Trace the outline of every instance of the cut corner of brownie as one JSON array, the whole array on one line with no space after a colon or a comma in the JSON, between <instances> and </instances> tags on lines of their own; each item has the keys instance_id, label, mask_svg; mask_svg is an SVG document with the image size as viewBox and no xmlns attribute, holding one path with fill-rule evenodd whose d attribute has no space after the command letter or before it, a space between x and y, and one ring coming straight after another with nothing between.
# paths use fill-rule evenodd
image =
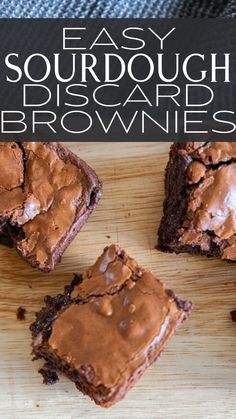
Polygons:
<instances>
[{"instance_id":1,"label":"cut corner of brownie","mask_svg":"<svg viewBox=\"0 0 236 419\"><path fill-rule=\"evenodd\" d=\"M234 193L236 186L236 142L211 142L183 142L175 143L171 146L168 164L167 164L165 181L166 189L166 195L163 206L163 214L158 231L158 238L157 249L162 251L179 253L184 252L209 256L218 256L229 261L236 261L236 207L234 203Z\"/></svg>"},{"instance_id":2,"label":"cut corner of brownie","mask_svg":"<svg viewBox=\"0 0 236 419\"><path fill-rule=\"evenodd\" d=\"M72 381L81 392L89 396L100 406L108 407L122 399L143 373L147 367L157 359L176 329L183 320L189 316L192 304L177 297L151 272L143 268L122 249L118 246L113 244L105 248L103 253L91 267L81 275L75 275L71 284L64 289L64 293L54 297L45 296L45 306L36 316L36 320L31 326L33 353L36 359L43 358L46 364L40 369L46 383L52 383L57 380L57 372L62 372Z\"/></svg>"}]
</instances>

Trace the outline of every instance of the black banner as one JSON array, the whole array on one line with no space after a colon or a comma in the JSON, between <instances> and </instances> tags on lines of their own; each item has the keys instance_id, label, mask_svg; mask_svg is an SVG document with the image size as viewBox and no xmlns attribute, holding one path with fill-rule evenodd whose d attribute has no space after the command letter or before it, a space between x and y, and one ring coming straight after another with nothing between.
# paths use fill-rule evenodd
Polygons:
<instances>
[{"instance_id":1,"label":"black banner","mask_svg":"<svg viewBox=\"0 0 236 419\"><path fill-rule=\"evenodd\" d=\"M1 46L0 55L0 135L2 140L89 141L161 141L197 139L233 140L236 135L236 55L235 51L236 23L235 19L179 19L155 19L151 20L127 19L87 20L69 19L12 19L1 20L0 31Z\"/></svg>"}]
</instances>

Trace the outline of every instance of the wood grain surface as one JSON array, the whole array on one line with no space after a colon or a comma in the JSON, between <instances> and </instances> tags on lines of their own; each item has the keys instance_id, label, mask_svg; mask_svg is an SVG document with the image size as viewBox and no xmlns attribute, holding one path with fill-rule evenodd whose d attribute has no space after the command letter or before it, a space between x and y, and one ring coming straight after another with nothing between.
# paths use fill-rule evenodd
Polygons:
<instances>
[{"instance_id":1,"label":"wood grain surface","mask_svg":"<svg viewBox=\"0 0 236 419\"><path fill-rule=\"evenodd\" d=\"M104 184L104 194L97 209L64 254L61 264L51 274L43 274L29 267L14 251L1 247L0 255L0 418L49 418L130 419L145 418L149 419L236 418L236 324L231 321L229 312L236 307L236 265L219 260L196 256L164 254L155 250L156 233L162 212L162 205L164 193L163 182L164 169L167 161L169 144L165 143L68 143L69 147L89 163L97 172ZM108 410L97 407L92 401L77 391L72 383L61 376L60 382L53 386L45 386L37 371L41 362L31 362L30 348L31 340L28 328L34 317L34 313L42 306L44 295L60 293L66 283L70 283L73 272L81 272L93 262L107 244L112 242L118 243L144 266L150 268L180 296L191 299L195 305L192 314L172 339L158 363L152 366L122 401ZM16 311L19 306L26 308L26 321L16 320Z\"/></svg>"}]
</instances>

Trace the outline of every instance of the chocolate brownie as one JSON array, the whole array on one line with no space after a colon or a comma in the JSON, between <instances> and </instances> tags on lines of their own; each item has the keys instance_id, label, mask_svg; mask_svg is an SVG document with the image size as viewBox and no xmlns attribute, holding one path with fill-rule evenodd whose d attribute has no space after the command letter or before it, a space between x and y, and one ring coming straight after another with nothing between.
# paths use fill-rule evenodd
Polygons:
<instances>
[{"instance_id":1,"label":"chocolate brownie","mask_svg":"<svg viewBox=\"0 0 236 419\"><path fill-rule=\"evenodd\" d=\"M169 160L166 171L166 199L164 203L164 214L158 231L158 246L160 250L179 253L184 252L195 253L210 256L220 256L222 259L236 261L236 142L181 142L172 145Z\"/></svg>"},{"instance_id":2,"label":"chocolate brownie","mask_svg":"<svg viewBox=\"0 0 236 419\"><path fill-rule=\"evenodd\" d=\"M81 228L96 205L101 195L101 183L93 170L82 160L60 143L38 142L0 142L0 243L15 247L18 253L33 266L43 271L49 271L53 269L70 242Z\"/></svg>"},{"instance_id":3,"label":"chocolate brownie","mask_svg":"<svg viewBox=\"0 0 236 419\"><path fill-rule=\"evenodd\" d=\"M151 272L143 268L117 245L110 245L97 260L83 275L75 277L71 285L65 288L64 294L45 298L46 306L36 315L36 320L31 326L33 341L32 347L35 358L44 358L46 363L40 371L44 377L44 382L51 383L57 380L57 371L63 372L84 394L88 395L99 405L107 408L124 397L129 388L133 386L148 366L156 360L179 325L190 313L191 303L177 298L172 291L166 289L164 284Z\"/></svg>"},{"instance_id":4,"label":"chocolate brownie","mask_svg":"<svg viewBox=\"0 0 236 419\"><path fill-rule=\"evenodd\" d=\"M21 320L19 321L25 320L26 310L26 309L22 307L18 307L16 314L17 320Z\"/></svg>"}]
</instances>

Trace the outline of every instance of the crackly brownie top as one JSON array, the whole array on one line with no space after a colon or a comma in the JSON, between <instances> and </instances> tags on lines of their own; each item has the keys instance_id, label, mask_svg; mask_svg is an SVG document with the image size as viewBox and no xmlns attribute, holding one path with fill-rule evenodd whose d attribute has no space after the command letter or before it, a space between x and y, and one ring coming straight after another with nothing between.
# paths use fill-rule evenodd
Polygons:
<instances>
[{"instance_id":1,"label":"crackly brownie top","mask_svg":"<svg viewBox=\"0 0 236 419\"><path fill-rule=\"evenodd\" d=\"M226 259L236 259L236 152L236 143L224 142L209 142L205 144L196 142L194 146L189 145L187 152L190 159L187 171L187 180L190 187L190 191L186 216L183 225L184 230L180 239L181 243L193 245L199 245L202 249L207 251L212 239L219 247L221 252L221 256Z\"/></svg>"},{"instance_id":2,"label":"crackly brownie top","mask_svg":"<svg viewBox=\"0 0 236 419\"><path fill-rule=\"evenodd\" d=\"M141 267L116 245L110 245L94 265L83 275L83 281L75 286L71 294L71 304L67 305L58 315L52 326L51 334L47 344L49 351L53 351L62 359L85 376L88 382L95 386L102 385L110 388L128 381L139 367L146 363L152 347L163 346L185 310L180 308L171 292L166 290L164 285L150 272ZM35 337L35 345L39 343L39 337Z\"/></svg>"},{"instance_id":3,"label":"crackly brownie top","mask_svg":"<svg viewBox=\"0 0 236 419\"><path fill-rule=\"evenodd\" d=\"M44 267L59 243L66 235L77 216L85 211L89 198L89 193L84 172L79 165L71 156L66 149L55 143L30 142L16 143L0 143L0 161L1 165L0 184L0 219L8 222L10 226L16 226L21 228L20 239L15 238L17 250L24 256L31 259L40 267Z\"/></svg>"},{"instance_id":4,"label":"crackly brownie top","mask_svg":"<svg viewBox=\"0 0 236 419\"><path fill-rule=\"evenodd\" d=\"M10 142L7 143L3 142L0 145L0 168L1 166L0 175L0 216L2 219L6 218L8 214L22 204L23 196L22 190L21 186L24 180L24 168L22 152L18 145L16 143Z\"/></svg>"}]
</instances>

